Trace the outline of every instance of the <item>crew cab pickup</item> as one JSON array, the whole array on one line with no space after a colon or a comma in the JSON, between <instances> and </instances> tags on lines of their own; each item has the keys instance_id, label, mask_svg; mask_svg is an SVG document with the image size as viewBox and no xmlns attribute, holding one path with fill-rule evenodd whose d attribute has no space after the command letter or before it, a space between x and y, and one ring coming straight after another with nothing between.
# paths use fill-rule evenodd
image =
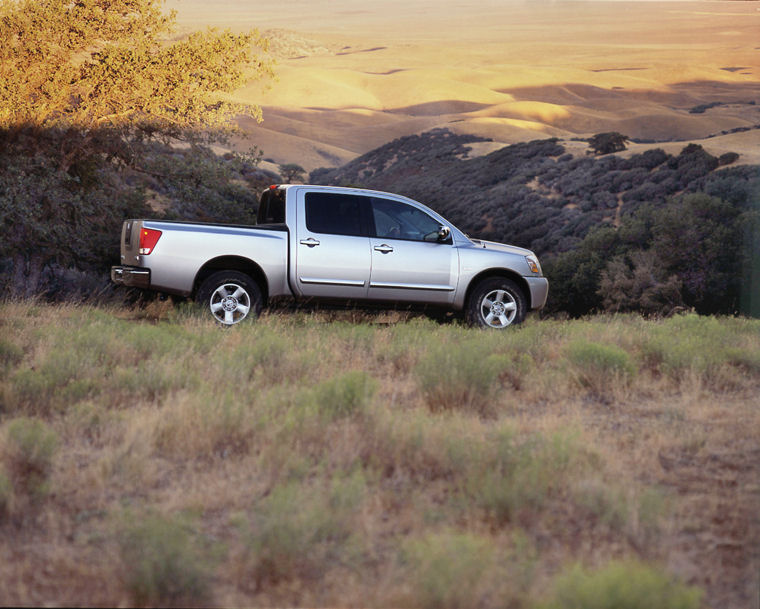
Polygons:
<instances>
[{"instance_id":1,"label":"crew cab pickup","mask_svg":"<svg viewBox=\"0 0 760 609\"><path fill-rule=\"evenodd\" d=\"M410 198L382 192L347 188L301 185L275 185L262 193L255 226L133 219L124 221L121 238L121 265L112 267L111 276L114 283L194 298L222 325L232 325L258 315L268 302L282 297L362 303L373 302L429 305L464 312L469 324L499 329L520 323L528 311L542 308L547 300L548 284L535 255L528 249L470 238L437 213Z\"/></svg>"}]
</instances>

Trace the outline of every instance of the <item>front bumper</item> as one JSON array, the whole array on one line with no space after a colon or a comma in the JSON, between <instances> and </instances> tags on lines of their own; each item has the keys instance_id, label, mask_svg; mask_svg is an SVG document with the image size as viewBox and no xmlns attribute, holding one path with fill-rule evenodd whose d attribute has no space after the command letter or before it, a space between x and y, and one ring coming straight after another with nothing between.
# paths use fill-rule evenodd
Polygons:
<instances>
[{"instance_id":1,"label":"front bumper","mask_svg":"<svg viewBox=\"0 0 760 609\"><path fill-rule=\"evenodd\" d=\"M528 285L530 292L530 309L535 310L543 308L546 303L548 295L548 280L544 277L526 277L524 278Z\"/></svg>"},{"instance_id":2,"label":"front bumper","mask_svg":"<svg viewBox=\"0 0 760 609\"><path fill-rule=\"evenodd\" d=\"M150 270L136 267L122 266L113 266L111 269L111 280L114 284L146 289L150 287Z\"/></svg>"}]
</instances>

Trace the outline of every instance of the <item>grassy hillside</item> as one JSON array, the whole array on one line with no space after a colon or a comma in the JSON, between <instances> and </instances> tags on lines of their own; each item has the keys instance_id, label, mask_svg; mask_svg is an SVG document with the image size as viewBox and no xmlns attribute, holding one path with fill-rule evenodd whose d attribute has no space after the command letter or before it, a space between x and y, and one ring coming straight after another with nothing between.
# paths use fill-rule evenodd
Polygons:
<instances>
[{"instance_id":1,"label":"grassy hillside","mask_svg":"<svg viewBox=\"0 0 760 609\"><path fill-rule=\"evenodd\" d=\"M701 607L745 608L756 600L760 458L758 395L760 387L760 321L688 316L653 322L621 316L562 322L532 320L511 332L487 333L419 318L398 321L398 314L272 314L228 331L212 325L192 309L157 303L138 311L16 302L0 305L0 586L3 604L15 604L488 607Z\"/></svg>"}]
</instances>

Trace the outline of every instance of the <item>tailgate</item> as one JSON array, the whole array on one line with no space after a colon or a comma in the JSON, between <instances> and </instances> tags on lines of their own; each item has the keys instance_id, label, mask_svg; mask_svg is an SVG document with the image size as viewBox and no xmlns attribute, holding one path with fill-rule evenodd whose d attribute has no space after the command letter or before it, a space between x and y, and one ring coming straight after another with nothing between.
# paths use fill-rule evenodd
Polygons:
<instances>
[{"instance_id":1,"label":"tailgate","mask_svg":"<svg viewBox=\"0 0 760 609\"><path fill-rule=\"evenodd\" d=\"M121 243L121 263L126 265L141 266L140 261L139 251L140 231L143 224L142 220L131 219L125 221L122 226Z\"/></svg>"}]
</instances>

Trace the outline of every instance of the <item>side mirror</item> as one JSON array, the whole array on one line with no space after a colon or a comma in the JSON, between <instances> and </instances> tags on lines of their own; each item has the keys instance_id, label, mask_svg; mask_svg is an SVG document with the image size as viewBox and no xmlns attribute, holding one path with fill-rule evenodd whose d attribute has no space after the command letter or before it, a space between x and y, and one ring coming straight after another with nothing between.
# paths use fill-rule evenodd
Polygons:
<instances>
[{"instance_id":1,"label":"side mirror","mask_svg":"<svg viewBox=\"0 0 760 609\"><path fill-rule=\"evenodd\" d=\"M450 237L450 231L449 227L441 225L438 232L438 242L446 242Z\"/></svg>"}]
</instances>

